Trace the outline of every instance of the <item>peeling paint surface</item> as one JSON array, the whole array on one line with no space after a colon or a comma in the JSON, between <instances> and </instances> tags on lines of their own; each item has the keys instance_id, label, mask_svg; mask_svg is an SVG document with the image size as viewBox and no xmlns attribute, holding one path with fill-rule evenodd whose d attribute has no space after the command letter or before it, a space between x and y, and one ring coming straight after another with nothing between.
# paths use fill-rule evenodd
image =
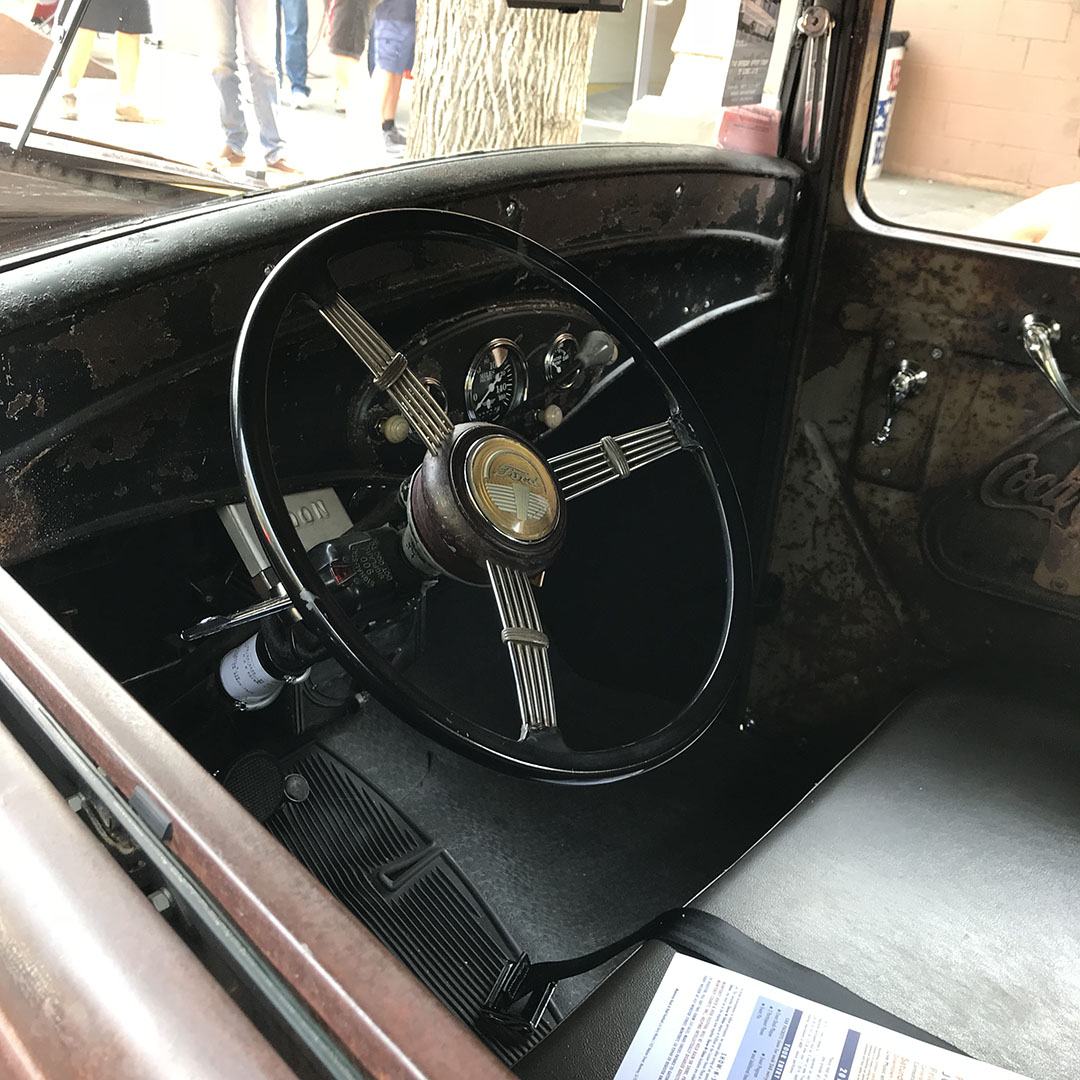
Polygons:
<instances>
[{"instance_id":1,"label":"peeling paint surface","mask_svg":"<svg viewBox=\"0 0 1080 1080\"><path fill-rule=\"evenodd\" d=\"M593 149L536 156L545 163L566 161L540 179L528 176L528 155L412 169L392 177L368 176L304 191L284 191L256 205L229 204L185 223L168 223L7 272L0 281L0 358L8 436L0 441L0 468L7 479L6 529L0 539L0 559L10 562L129 521L176 513L240 495L229 435L227 401L229 369L241 321L268 268L301 238L343 216L384 206L439 205L504 223L565 254L622 302L655 337L745 296L772 294L784 279L787 250L780 241L793 209L798 172L781 163L763 162L761 176L732 173L723 154L704 150ZM344 413L359 375L351 365L343 381L340 356L319 320L299 308L286 319L280 348L303 359L303 377L285 382L279 395L283 423L294 427L281 442L300 447L287 466L305 475L372 464L350 460L344 429L336 434L326 417ZM380 307L415 282L415 259L402 260L403 280L372 291L365 283L375 271L393 272L393 259L375 267L360 260L342 268L341 286L378 324ZM428 317L430 305L423 290L407 300ZM437 296L447 281L436 274L428 284ZM414 314L399 336L412 337L418 321Z\"/></svg>"},{"instance_id":2,"label":"peeling paint surface","mask_svg":"<svg viewBox=\"0 0 1080 1080\"><path fill-rule=\"evenodd\" d=\"M72 327L68 346L79 351L90 374L92 388L109 387L124 378L133 377L156 361L167 360L177 352L179 343L162 323L168 307L168 295L160 289L143 289L126 298L122 314L113 306L98 314L88 314Z\"/></svg>"}]
</instances>

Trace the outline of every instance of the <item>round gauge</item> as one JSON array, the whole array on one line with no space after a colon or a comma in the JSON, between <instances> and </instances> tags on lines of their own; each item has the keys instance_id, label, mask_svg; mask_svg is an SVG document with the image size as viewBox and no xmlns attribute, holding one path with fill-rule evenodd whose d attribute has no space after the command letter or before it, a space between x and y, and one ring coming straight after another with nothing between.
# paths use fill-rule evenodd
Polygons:
<instances>
[{"instance_id":1,"label":"round gauge","mask_svg":"<svg viewBox=\"0 0 1080 1080\"><path fill-rule=\"evenodd\" d=\"M568 386L570 381L565 378L566 374L574 365L578 350L578 342L571 333L560 333L554 339L545 357L544 364L545 378L549 383L556 382L561 386Z\"/></svg>"},{"instance_id":2,"label":"round gauge","mask_svg":"<svg viewBox=\"0 0 1080 1080\"><path fill-rule=\"evenodd\" d=\"M473 360L467 373L464 386L466 410L470 419L492 423L498 422L525 399L528 389L528 370L524 355L514 342L500 338L489 342Z\"/></svg>"},{"instance_id":3,"label":"round gauge","mask_svg":"<svg viewBox=\"0 0 1080 1080\"><path fill-rule=\"evenodd\" d=\"M448 412L448 398L444 387L438 379L428 376L423 376L420 380L438 405L444 412ZM409 439L414 442L419 443L423 441L410 426L409 433Z\"/></svg>"}]
</instances>

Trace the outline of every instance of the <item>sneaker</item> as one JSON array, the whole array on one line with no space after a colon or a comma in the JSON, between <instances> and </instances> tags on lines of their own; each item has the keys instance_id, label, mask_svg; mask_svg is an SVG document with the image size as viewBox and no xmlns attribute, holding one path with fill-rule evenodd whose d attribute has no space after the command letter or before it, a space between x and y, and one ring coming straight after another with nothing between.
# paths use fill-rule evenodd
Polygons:
<instances>
[{"instance_id":1,"label":"sneaker","mask_svg":"<svg viewBox=\"0 0 1080 1080\"><path fill-rule=\"evenodd\" d=\"M396 127L382 131L385 152L393 156L402 156L405 152L407 140Z\"/></svg>"},{"instance_id":2,"label":"sneaker","mask_svg":"<svg viewBox=\"0 0 1080 1080\"><path fill-rule=\"evenodd\" d=\"M119 121L138 123L147 123L148 121L137 105L130 103L117 104L115 111L115 118Z\"/></svg>"},{"instance_id":3,"label":"sneaker","mask_svg":"<svg viewBox=\"0 0 1080 1080\"><path fill-rule=\"evenodd\" d=\"M243 165L246 160L246 156L244 153L234 150L230 145L226 144L216 160L213 160L208 163L211 168L224 167L237 167Z\"/></svg>"},{"instance_id":4,"label":"sneaker","mask_svg":"<svg viewBox=\"0 0 1080 1080\"><path fill-rule=\"evenodd\" d=\"M268 172L280 175L286 175L299 176L303 175L303 170L292 167L283 159L279 159L275 161L266 163L266 169Z\"/></svg>"},{"instance_id":5,"label":"sneaker","mask_svg":"<svg viewBox=\"0 0 1080 1080\"><path fill-rule=\"evenodd\" d=\"M78 110L76 94L70 91L63 94L61 100L61 107L60 118L67 120L78 120Z\"/></svg>"},{"instance_id":6,"label":"sneaker","mask_svg":"<svg viewBox=\"0 0 1080 1080\"><path fill-rule=\"evenodd\" d=\"M291 90L289 102L291 108L297 110L303 110L309 108L309 95L299 90Z\"/></svg>"},{"instance_id":7,"label":"sneaker","mask_svg":"<svg viewBox=\"0 0 1080 1080\"><path fill-rule=\"evenodd\" d=\"M334 96L334 108L337 113L346 113L347 109L347 91L345 87L339 84L335 87Z\"/></svg>"}]
</instances>

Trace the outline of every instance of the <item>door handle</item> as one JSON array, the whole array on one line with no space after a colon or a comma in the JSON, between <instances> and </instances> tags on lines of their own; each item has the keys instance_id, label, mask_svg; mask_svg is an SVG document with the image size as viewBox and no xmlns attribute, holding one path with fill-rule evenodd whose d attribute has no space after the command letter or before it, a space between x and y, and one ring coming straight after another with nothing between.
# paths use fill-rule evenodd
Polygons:
<instances>
[{"instance_id":1,"label":"door handle","mask_svg":"<svg viewBox=\"0 0 1080 1080\"><path fill-rule=\"evenodd\" d=\"M1061 330L1060 324L1053 320L1042 320L1033 313L1029 313L1022 321L1022 340L1025 351L1049 382L1070 413L1080 420L1080 404L1070 391L1053 352L1053 342L1060 340Z\"/></svg>"}]
</instances>

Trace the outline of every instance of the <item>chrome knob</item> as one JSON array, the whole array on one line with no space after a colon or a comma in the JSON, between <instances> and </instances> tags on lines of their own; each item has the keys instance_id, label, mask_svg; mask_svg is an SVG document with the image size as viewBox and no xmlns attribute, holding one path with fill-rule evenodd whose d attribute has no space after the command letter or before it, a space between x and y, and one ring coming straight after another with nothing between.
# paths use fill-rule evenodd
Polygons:
<instances>
[{"instance_id":1,"label":"chrome knob","mask_svg":"<svg viewBox=\"0 0 1080 1080\"><path fill-rule=\"evenodd\" d=\"M903 404L907 400L920 394L928 380L928 372L913 365L909 359L903 358L900 363L889 384L885 418L882 426L872 440L875 445L883 445L891 437L893 423Z\"/></svg>"},{"instance_id":2,"label":"chrome knob","mask_svg":"<svg viewBox=\"0 0 1080 1080\"><path fill-rule=\"evenodd\" d=\"M1038 369L1043 373L1071 414L1080 419L1080 405L1070 391L1053 352L1052 343L1060 340L1061 334L1060 324L1053 320L1042 320L1032 312L1022 319L1022 341L1026 352Z\"/></svg>"}]
</instances>

